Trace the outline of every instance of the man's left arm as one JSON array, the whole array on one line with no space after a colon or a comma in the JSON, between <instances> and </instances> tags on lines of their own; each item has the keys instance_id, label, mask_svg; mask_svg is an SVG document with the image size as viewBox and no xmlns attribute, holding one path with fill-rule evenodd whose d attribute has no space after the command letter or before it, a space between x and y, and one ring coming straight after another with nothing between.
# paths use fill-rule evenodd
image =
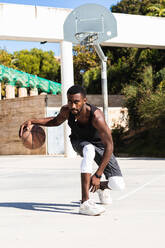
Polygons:
<instances>
[{"instance_id":1,"label":"man's left arm","mask_svg":"<svg viewBox=\"0 0 165 248\"><path fill-rule=\"evenodd\" d=\"M103 114L102 111L98 110L94 112L96 113L95 114L93 120L93 125L98 131L103 144L104 144L104 148L105 146L103 157L98 169L97 169L96 173L92 176L91 181L92 188L91 191L94 192L99 188L100 181L99 177L101 177L105 168L107 165L111 157L113 150L113 142L112 138L111 131L106 122Z\"/></svg>"}]
</instances>

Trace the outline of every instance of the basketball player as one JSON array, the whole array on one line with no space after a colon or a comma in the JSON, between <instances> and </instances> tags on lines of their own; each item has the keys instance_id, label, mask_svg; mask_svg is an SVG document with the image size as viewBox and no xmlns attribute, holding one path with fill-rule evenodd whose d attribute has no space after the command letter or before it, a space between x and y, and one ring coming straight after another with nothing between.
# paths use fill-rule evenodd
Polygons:
<instances>
[{"instance_id":1,"label":"basketball player","mask_svg":"<svg viewBox=\"0 0 165 248\"><path fill-rule=\"evenodd\" d=\"M36 124L49 127L61 125L64 121L68 120L68 125L70 126L71 130L70 140L74 150L81 156L83 157L81 164L81 182L82 198L79 211L80 214L91 215L99 215L106 210L103 206L95 204L89 197L89 191L93 192L97 191L101 204L110 204L112 201L110 194L110 190L124 190L125 185L120 168L113 154L113 143L110 129L109 128L105 121L104 116L102 111L93 105L88 104L87 101L85 89L78 85L76 85L69 88L67 92L68 104L61 107L60 113L55 117L49 117L41 119L35 119L29 120L23 123L20 128L20 136L21 138L24 127L28 127L32 124ZM98 168L92 176L92 165L94 160L97 164ZM99 181L104 173L106 181Z\"/></svg>"}]
</instances>

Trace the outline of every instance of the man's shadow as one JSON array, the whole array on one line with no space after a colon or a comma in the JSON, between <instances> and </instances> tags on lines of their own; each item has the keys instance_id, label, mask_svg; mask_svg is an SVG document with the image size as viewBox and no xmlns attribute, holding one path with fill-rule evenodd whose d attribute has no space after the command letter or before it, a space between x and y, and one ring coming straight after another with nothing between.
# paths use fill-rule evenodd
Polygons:
<instances>
[{"instance_id":1,"label":"man's shadow","mask_svg":"<svg viewBox=\"0 0 165 248\"><path fill-rule=\"evenodd\" d=\"M59 204L53 203L55 204L45 203L27 202L2 202L1 204L0 202L0 207L15 208L26 210L36 211L53 212L57 213L74 214L79 214L75 212L74 213L74 208L76 208L80 206L80 203L78 202L73 202L70 204Z\"/></svg>"}]
</instances>

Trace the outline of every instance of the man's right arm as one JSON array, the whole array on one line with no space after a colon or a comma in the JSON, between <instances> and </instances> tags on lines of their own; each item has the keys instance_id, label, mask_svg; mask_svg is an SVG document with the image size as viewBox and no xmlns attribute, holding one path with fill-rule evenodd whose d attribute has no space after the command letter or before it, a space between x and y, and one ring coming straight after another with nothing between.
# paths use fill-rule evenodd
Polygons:
<instances>
[{"instance_id":1,"label":"man's right arm","mask_svg":"<svg viewBox=\"0 0 165 248\"><path fill-rule=\"evenodd\" d=\"M21 138L24 129L26 128L28 129L32 124L36 124L37 125L50 127L57 126L61 125L64 121L68 119L69 113L69 111L67 105L66 105L62 107L59 114L55 117L48 117L40 119L30 119L26 121L20 126L19 135Z\"/></svg>"}]
</instances>

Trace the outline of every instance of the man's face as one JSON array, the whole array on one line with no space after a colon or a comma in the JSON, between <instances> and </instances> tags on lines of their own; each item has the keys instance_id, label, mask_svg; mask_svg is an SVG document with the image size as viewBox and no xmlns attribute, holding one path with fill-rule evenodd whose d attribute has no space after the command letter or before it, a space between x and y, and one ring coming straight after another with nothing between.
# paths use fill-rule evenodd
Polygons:
<instances>
[{"instance_id":1,"label":"man's face","mask_svg":"<svg viewBox=\"0 0 165 248\"><path fill-rule=\"evenodd\" d=\"M81 93L77 93L77 94L70 95L70 94L67 95L68 99L68 103L69 109L73 115L77 116L78 115L79 115L82 110L85 103L86 103L86 99Z\"/></svg>"}]
</instances>

